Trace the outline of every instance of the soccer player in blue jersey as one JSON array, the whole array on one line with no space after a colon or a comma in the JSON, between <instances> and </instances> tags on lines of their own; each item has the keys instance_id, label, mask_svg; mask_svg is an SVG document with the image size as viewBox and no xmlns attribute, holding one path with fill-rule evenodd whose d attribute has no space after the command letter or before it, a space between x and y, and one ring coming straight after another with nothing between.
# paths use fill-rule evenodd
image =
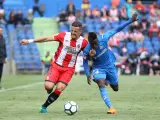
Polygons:
<instances>
[{"instance_id":1,"label":"soccer player in blue jersey","mask_svg":"<svg viewBox=\"0 0 160 120\"><path fill-rule=\"evenodd\" d=\"M89 32L88 36L88 40L89 42L85 49L84 50L84 68L87 78L88 83L90 86L91 82L91 77L89 68L88 63L88 57L91 56L93 57L92 76L93 81L96 82L99 88L101 96L108 107L109 109L107 113L110 114L116 114L116 111L113 107L109 98L107 90L106 91L105 85L110 84L111 87L114 91L118 91L118 77L115 64L116 59L113 52L109 49L108 48L108 43L107 43L110 37L111 37L122 30L124 28L135 21L137 21L137 14L133 14L131 19L127 21L123 24L114 29L107 32L101 35L98 35L94 32Z\"/></svg>"}]
</instances>

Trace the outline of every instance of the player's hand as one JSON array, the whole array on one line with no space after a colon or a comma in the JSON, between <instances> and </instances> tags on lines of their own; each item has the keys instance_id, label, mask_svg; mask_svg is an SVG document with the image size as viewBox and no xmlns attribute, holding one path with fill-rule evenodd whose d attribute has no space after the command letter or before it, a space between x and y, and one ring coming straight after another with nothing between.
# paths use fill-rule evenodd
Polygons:
<instances>
[{"instance_id":1,"label":"player's hand","mask_svg":"<svg viewBox=\"0 0 160 120\"><path fill-rule=\"evenodd\" d=\"M137 19L138 15L139 14L135 13L132 15L132 20L133 22L138 20L138 17Z\"/></svg>"},{"instance_id":2,"label":"player's hand","mask_svg":"<svg viewBox=\"0 0 160 120\"><path fill-rule=\"evenodd\" d=\"M96 53L97 52L93 49L91 49L89 53L89 54L92 58Z\"/></svg>"},{"instance_id":3,"label":"player's hand","mask_svg":"<svg viewBox=\"0 0 160 120\"><path fill-rule=\"evenodd\" d=\"M87 81L90 86L91 84L91 76L87 76Z\"/></svg>"},{"instance_id":4,"label":"player's hand","mask_svg":"<svg viewBox=\"0 0 160 120\"><path fill-rule=\"evenodd\" d=\"M20 43L20 45L25 45L29 44L29 41L25 39L23 39Z\"/></svg>"}]
</instances>

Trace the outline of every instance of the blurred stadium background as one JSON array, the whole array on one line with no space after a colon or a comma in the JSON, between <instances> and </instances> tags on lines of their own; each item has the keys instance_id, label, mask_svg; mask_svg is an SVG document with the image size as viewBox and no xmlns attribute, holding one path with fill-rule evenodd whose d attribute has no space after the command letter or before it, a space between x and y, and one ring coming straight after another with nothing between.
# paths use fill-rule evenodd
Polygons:
<instances>
[{"instance_id":1,"label":"blurred stadium background","mask_svg":"<svg viewBox=\"0 0 160 120\"><path fill-rule=\"evenodd\" d=\"M8 64L6 64L4 74L38 73L42 73L43 64L42 63L42 59L49 50L51 56L53 56L58 44L56 42L40 44L31 44L27 46L19 46L18 42L24 38L29 39L36 38L45 35L51 35L63 31L69 31L70 25L73 21L77 20L82 22L83 26L83 31L82 36L87 37L87 32L96 30L97 34L101 34L121 24L130 18L133 13L137 10L139 14L140 21L134 23L120 32L110 39L109 44L110 47L114 52L117 58L117 67L119 71L119 74L137 74L135 75L144 74L148 75L151 74L158 75L160 66L159 58L160 54L160 34L159 30L160 26L160 9L159 0L144 0L140 1L132 0L124 1L126 0L101 0L101 3L97 0L83 0L54 0L54 4L50 1L42 0L4 0L1 6L0 15L0 25L4 30L4 38L6 39L7 49L7 54ZM80 54L77 64L77 72L83 72L82 61L82 54Z\"/></svg>"},{"instance_id":2,"label":"blurred stadium background","mask_svg":"<svg viewBox=\"0 0 160 120\"><path fill-rule=\"evenodd\" d=\"M82 35L87 39L87 33L90 31L96 31L99 35L121 24L130 18L135 11L138 11L140 20L127 27L110 39L108 44L115 54L117 58L116 64L119 75L138 75L136 76L120 76L120 93L113 93L109 88L111 99L118 110L119 114L115 116L103 116L103 114L106 110L102 101L101 100L94 83L93 87L88 87L84 76L74 77L70 85L57 103L49 108L52 114L48 115L48 119L57 119L55 120L66 119L82 120L91 119L96 120L101 119L114 120L112 119L125 120L157 120L160 118L159 113L160 110L159 105L160 96L158 92L160 88L159 86L160 64L160 0L90 0L10 0L0 0L0 26L4 31L3 35L6 41L8 63L4 67L2 82L3 86L6 89L0 91L0 119L5 120L21 120L23 119L46 120L47 118L38 114L38 108L47 96L43 88L43 80L45 71L44 66L45 60L43 60L47 52L50 52L50 56L53 56L58 44L55 42L34 44L30 44L26 46L20 46L19 43L22 39L30 39L39 37L45 35L51 35L63 31L69 31L71 23L76 20L81 21L83 25L83 31ZM77 114L77 117L66 117L66 115L62 114L63 108L63 103L67 100L75 100L80 105L80 113ZM82 58L82 52L78 58L76 69L77 74L83 73ZM148 76L139 76L141 75L150 75ZM100 114L96 112L100 110ZM86 91L89 91L88 95Z\"/></svg>"}]
</instances>

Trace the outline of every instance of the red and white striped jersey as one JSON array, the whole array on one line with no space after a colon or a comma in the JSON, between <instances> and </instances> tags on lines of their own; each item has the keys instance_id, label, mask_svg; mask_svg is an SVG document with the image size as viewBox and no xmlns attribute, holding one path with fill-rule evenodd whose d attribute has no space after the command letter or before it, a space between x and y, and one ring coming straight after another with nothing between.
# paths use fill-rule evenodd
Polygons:
<instances>
[{"instance_id":1,"label":"red and white striped jersey","mask_svg":"<svg viewBox=\"0 0 160 120\"><path fill-rule=\"evenodd\" d=\"M78 54L87 46L88 41L84 39L84 38L80 36L81 37L77 40L72 40L71 37L71 33L69 32L60 32L60 33L54 36L54 40L59 42L59 45L54 57L53 58L53 62L61 66L66 67L75 67L76 62Z\"/></svg>"}]
</instances>

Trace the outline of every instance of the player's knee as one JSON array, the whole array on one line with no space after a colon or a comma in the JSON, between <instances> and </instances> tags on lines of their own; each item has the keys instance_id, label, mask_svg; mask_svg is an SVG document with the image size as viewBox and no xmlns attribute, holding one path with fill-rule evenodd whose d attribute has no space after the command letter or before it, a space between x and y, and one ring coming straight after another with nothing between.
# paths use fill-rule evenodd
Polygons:
<instances>
[{"instance_id":1,"label":"player's knee","mask_svg":"<svg viewBox=\"0 0 160 120\"><path fill-rule=\"evenodd\" d=\"M48 91L53 89L53 87L45 85L44 88L46 88L44 89Z\"/></svg>"},{"instance_id":2,"label":"player's knee","mask_svg":"<svg viewBox=\"0 0 160 120\"><path fill-rule=\"evenodd\" d=\"M98 84L99 88L105 87L105 84Z\"/></svg>"},{"instance_id":3,"label":"player's knee","mask_svg":"<svg viewBox=\"0 0 160 120\"><path fill-rule=\"evenodd\" d=\"M60 91L63 91L66 87L67 85L63 83L59 82L61 83L58 83L56 89Z\"/></svg>"},{"instance_id":4,"label":"player's knee","mask_svg":"<svg viewBox=\"0 0 160 120\"><path fill-rule=\"evenodd\" d=\"M118 85L111 85L111 88L116 92L119 90Z\"/></svg>"},{"instance_id":5,"label":"player's knee","mask_svg":"<svg viewBox=\"0 0 160 120\"><path fill-rule=\"evenodd\" d=\"M48 90L52 90L54 86L54 83L50 82L46 82L44 83L44 87L48 92Z\"/></svg>"},{"instance_id":6,"label":"player's knee","mask_svg":"<svg viewBox=\"0 0 160 120\"><path fill-rule=\"evenodd\" d=\"M114 88L112 89L116 92L118 92L118 88Z\"/></svg>"},{"instance_id":7,"label":"player's knee","mask_svg":"<svg viewBox=\"0 0 160 120\"><path fill-rule=\"evenodd\" d=\"M98 80L97 83L99 87L99 88L104 87L105 87L105 83L104 80Z\"/></svg>"},{"instance_id":8,"label":"player's knee","mask_svg":"<svg viewBox=\"0 0 160 120\"><path fill-rule=\"evenodd\" d=\"M63 91L65 88L62 86L58 86L56 89L60 91Z\"/></svg>"}]
</instances>

